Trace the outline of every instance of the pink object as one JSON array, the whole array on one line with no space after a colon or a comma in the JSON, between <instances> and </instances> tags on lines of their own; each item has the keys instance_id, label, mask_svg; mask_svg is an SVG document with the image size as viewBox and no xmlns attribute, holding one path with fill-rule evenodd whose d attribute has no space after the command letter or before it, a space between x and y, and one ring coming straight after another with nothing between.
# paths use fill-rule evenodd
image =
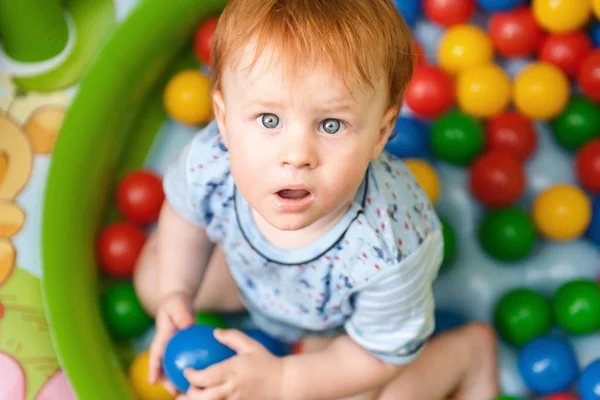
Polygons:
<instances>
[{"instance_id":1,"label":"pink object","mask_svg":"<svg viewBox=\"0 0 600 400\"><path fill-rule=\"evenodd\" d=\"M0 400L23 400L25 397L25 377L24 372L19 363L13 358L10 355L0 352Z\"/></svg>"},{"instance_id":2,"label":"pink object","mask_svg":"<svg viewBox=\"0 0 600 400\"><path fill-rule=\"evenodd\" d=\"M51 377L41 389L36 398L36 400L77 400L77 398L73 392L63 370L59 370Z\"/></svg>"}]
</instances>

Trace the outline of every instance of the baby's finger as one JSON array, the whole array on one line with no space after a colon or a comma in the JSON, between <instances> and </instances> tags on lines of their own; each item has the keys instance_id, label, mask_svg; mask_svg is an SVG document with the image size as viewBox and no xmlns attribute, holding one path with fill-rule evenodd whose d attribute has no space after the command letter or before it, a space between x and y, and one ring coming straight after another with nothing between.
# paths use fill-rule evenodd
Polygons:
<instances>
[{"instance_id":1,"label":"baby's finger","mask_svg":"<svg viewBox=\"0 0 600 400\"><path fill-rule=\"evenodd\" d=\"M224 383L228 375L230 370L227 362L222 362L202 370L186 369L183 374L192 386L206 388L210 388L218 386Z\"/></svg>"},{"instance_id":2,"label":"baby's finger","mask_svg":"<svg viewBox=\"0 0 600 400\"><path fill-rule=\"evenodd\" d=\"M163 377L161 380L162 385L165 389L166 391L173 396L175 396L176 395L178 391L176 387L165 377L163 375Z\"/></svg>"},{"instance_id":3,"label":"baby's finger","mask_svg":"<svg viewBox=\"0 0 600 400\"><path fill-rule=\"evenodd\" d=\"M235 329L228 329L224 330L220 329L214 329L214 337L220 342L233 350L239 354L254 352L265 348L258 342L239 330Z\"/></svg>"},{"instance_id":4,"label":"baby's finger","mask_svg":"<svg viewBox=\"0 0 600 400\"><path fill-rule=\"evenodd\" d=\"M158 380L160 376L162 359L164 352L164 350L170 338L175 332L175 328L171 323L167 315L160 313L157 316L157 329L156 334L151 344L149 352L148 379L151 384L155 384Z\"/></svg>"},{"instance_id":5,"label":"baby's finger","mask_svg":"<svg viewBox=\"0 0 600 400\"><path fill-rule=\"evenodd\" d=\"M192 400L226 400L232 392L231 385L227 382L225 384L210 388L204 389L193 387L186 393L187 399Z\"/></svg>"}]
</instances>

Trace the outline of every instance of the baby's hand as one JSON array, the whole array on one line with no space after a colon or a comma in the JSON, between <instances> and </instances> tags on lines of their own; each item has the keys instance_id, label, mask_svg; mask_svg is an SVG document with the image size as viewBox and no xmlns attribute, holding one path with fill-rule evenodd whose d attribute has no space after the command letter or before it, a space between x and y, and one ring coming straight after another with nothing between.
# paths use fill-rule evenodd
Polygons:
<instances>
[{"instance_id":1,"label":"baby's hand","mask_svg":"<svg viewBox=\"0 0 600 400\"><path fill-rule=\"evenodd\" d=\"M178 330L184 329L190 326L194 323L194 319L192 315L192 306L190 297L186 294L182 293L175 293L166 297L159 306L156 316L156 334L149 349L149 372L148 379L151 384L156 384L160 379L165 387L171 394L175 395L177 391L173 385L166 379L162 373L162 360L167 343Z\"/></svg>"},{"instance_id":2,"label":"baby's hand","mask_svg":"<svg viewBox=\"0 0 600 400\"><path fill-rule=\"evenodd\" d=\"M183 372L191 385L187 393L178 397L178 400L216 400L233 398L248 400L262 400L281 399L283 390L283 359L273 355L261 344L238 330L222 330L216 329L215 334L216 339L236 352L235 356L202 370L189 369Z\"/></svg>"}]
</instances>

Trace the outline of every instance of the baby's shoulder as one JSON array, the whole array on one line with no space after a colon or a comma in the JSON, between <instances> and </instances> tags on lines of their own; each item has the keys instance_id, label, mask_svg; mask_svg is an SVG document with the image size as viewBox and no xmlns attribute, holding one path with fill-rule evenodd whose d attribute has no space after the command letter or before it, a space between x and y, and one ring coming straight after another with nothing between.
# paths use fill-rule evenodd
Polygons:
<instances>
[{"instance_id":1,"label":"baby's shoulder","mask_svg":"<svg viewBox=\"0 0 600 400\"><path fill-rule=\"evenodd\" d=\"M364 225L361 230L361 236L366 234L365 228L371 231L370 240L371 244L380 244L394 260L400 261L418 249L425 239L435 232L441 230L441 224L432 203L411 172L400 159L385 152L378 158L370 164L368 172L368 184L364 209Z\"/></svg>"}]
</instances>

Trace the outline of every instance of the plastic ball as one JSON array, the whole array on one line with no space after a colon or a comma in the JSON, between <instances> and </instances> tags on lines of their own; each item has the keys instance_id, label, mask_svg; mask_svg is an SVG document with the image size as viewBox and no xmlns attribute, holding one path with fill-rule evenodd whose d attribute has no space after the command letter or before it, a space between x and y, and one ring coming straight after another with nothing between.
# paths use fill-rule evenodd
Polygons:
<instances>
[{"instance_id":1,"label":"plastic ball","mask_svg":"<svg viewBox=\"0 0 600 400\"><path fill-rule=\"evenodd\" d=\"M590 37L594 47L600 47L600 21L594 21L593 23L588 30L589 36Z\"/></svg>"},{"instance_id":2,"label":"plastic ball","mask_svg":"<svg viewBox=\"0 0 600 400\"><path fill-rule=\"evenodd\" d=\"M151 171L139 170L128 173L120 182L117 187L116 200L118 210L129 220L136 223L145 224L155 222L158 218L165 196L162 187L162 182L160 177Z\"/></svg>"},{"instance_id":3,"label":"plastic ball","mask_svg":"<svg viewBox=\"0 0 600 400\"><path fill-rule=\"evenodd\" d=\"M109 276L119 279L124 279L129 278L133 275L133 271L139 255L142 250L146 240L146 235L144 231L137 227L128 223L122 222L116 222L108 225L102 229L96 241L96 254L99 265L104 272Z\"/></svg>"},{"instance_id":4,"label":"plastic ball","mask_svg":"<svg viewBox=\"0 0 600 400\"><path fill-rule=\"evenodd\" d=\"M492 400L526 400L521 397L514 396L508 395L501 395L493 398Z\"/></svg>"},{"instance_id":5,"label":"plastic ball","mask_svg":"<svg viewBox=\"0 0 600 400\"><path fill-rule=\"evenodd\" d=\"M551 64L540 62L535 62L524 68L516 77L514 85L514 103L518 110L525 115L533 119L547 120L555 117L561 113L567 104L570 92L569 82L565 74L557 67Z\"/></svg>"},{"instance_id":6,"label":"plastic ball","mask_svg":"<svg viewBox=\"0 0 600 400\"><path fill-rule=\"evenodd\" d=\"M577 81L583 92L587 97L596 102L600 102L600 50L594 50L587 55L583 60L580 66L577 76Z\"/></svg>"},{"instance_id":7,"label":"plastic ball","mask_svg":"<svg viewBox=\"0 0 600 400\"><path fill-rule=\"evenodd\" d=\"M586 230L591 218L591 202L583 191L579 188L575 186L567 184L557 184L547 188L538 195L534 202L533 209L533 218L538 231L547 238L558 241L565 241L574 239L580 237Z\"/></svg>"},{"instance_id":8,"label":"plastic ball","mask_svg":"<svg viewBox=\"0 0 600 400\"><path fill-rule=\"evenodd\" d=\"M579 400L579 398L574 395L567 393L557 393L544 397L543 400Z\"/></svg>"},{"instance_id":9,"label":"plastic ball","mask_svg":"<svg viewBox=\"0 0 600 400\"><path fill-rule=\"evenodd\" d=\"M525 345L533 340L546 335L550 332L552 325L552 313L549 301L538 292L527 288L516 288L504 294L500 300L496 303L494 314L494 322L499 334L506 342L519 347Z\"/></svg>"},{"instance_id":10,"label":"plastic ball","mask_svg":"<svg viewBox=\"0 0 600 400\"><path fill-rule=\"evenodd\" d=\"M600 400L600 359L594 361L585 367L582 372L580 376L577 388L578 389L578 393L582 400Z\"/></svg>"},{"instance_id":11,"label":"plastic ball","mask_svg":"<svg viewBox=\"0 0 600 400\"><path fill-rule=\"evenodd\" d=\"M437 66L424 64L417 67L407 87L404 99L408 107L416 114L423 117L434 118L447 111L455 100L455 88L451 76Z\"/></svg>"},{"instance_id":12,"label":"plastic ball","mask_svg":"<svg viewBox=\"0 0 600 400\"><path fill-rule=\"evenodd\" d=\"M198 312L195 319L197 324L200 324L210 326L214 328L226 329L228 326L222 317L218 315L213 313L203 312Z\"/></svg>"},{"instance_id":13,"label":"plastic ball","mask_svg":"<svg viewBox=\"0 0 600 400\"><path fill-rule=\"evenodd\" d=\"M433 335L438 335L442 333L450 331L459 327L467 323L467 319L463 316L455 311L444 309L437 308L435 311L435 329Z\"/></svg>"},{"instance_id":14,"label":"plastic ball","mask_svg":"<svg viewBox=\"0 0 600 400\"><path fill-rule=\"evenodd\" d=\"M211 56L214 33L219 19L218 17L212 17L203 22L197 30L194 37L194 49L197 59L206 65L211 66Z\"/></svg>"},{"instance_id":15,"label":"plastic ball","mask_svg":"<svg viewBox=\"0 0 600 400\"><path fill-rule=\"evenodd\" d=\"M556 336L545 336L534 340L522 348L518 356L518 369L523 380L529 389L543 395L568 390L577 378L579 371L578 361L571 345L566 339Z\"/></svg>"},{"instance_id":16,"label":"plastic ball","mask_svg":"<svg viewBox=\"0 0 600 400\"><path fill-rule=\"evenodd\" d=\"M489 255L498 260L510 262L520 260L530 254L536 242L537 237L534 225L529 215L521 210L512 207L499 210L493 210L487 213L482 219L479 231L479 239L483 248Z\"/></svg>"},{"instance_id":17,"label":"plastic ball","mask_svg":"<svg viewBox=\"0 0 600 400\"><path fill-rule=\"evenodd\" d=\"M592 217L590 223L586 232L586 237L594 243L600 247L600 197L596 197L592 202Z\"/></svg>"},{"instance_id":18,"label":"plastic ball","mask_svg":"<svg viewBox=\"0 0 600 400\"><path fill-rule=\"evenodd\" d=\"M592 0L592 5L593 11L596 17L596 18L600 19L600 0Z\"/></svg>"},{"instance_id":19,"label":"plastic ball","mask_svg":"<svg viewBox=\"0 0 600 400\"><path fill-rule=\"evenodd\" d=\"M442 226L442 230L444 245L444 250L443 259L441 267L443 270L447 269L454 259L456 255L457 245L457 236L455 231L449 221L442 217L440 217L440 221Z\"/></svg>"},{"instance_id":20,"label":"plastic ball","mask_svg":"<svg viewBox=\"0 0 600 400\"><path fill-rule=\"evenodd\" d=\"M507 107L511 99L511 84L509 78L502 68L494 64L488 64L463 70L458 74L457 81L457 98L460 108L465 112L479 118L486 118L491 117L500 113Z\"/></svg>"},{"instance_id":21,"label":"plastic ball","mask_svg":"<svg viewBox=\"0 0 600 400\"><path fill-rule=\"evenodd\" d=\"M474 0L423 0L423 9L427 18L440 25L447 27L464 23L472 16L476 8Z\"/></svg>"},{"instance_id":22,"label":"plastic ball","mask_svg":"<svg viewBox=\"0 0 600 400\"><path fill-rule=\"evenodd\" d=\"M438 50L438 59L441 66L450 73L454 74L464 69L487 64L491 62L494 54L492 42L488 35L481 28L468 24L461 24L449 28L441 39Z\"/></svg>"},{"instance_id":23,"label":"plastic ball","mask_svg":"<svg viewBox=\"0 0 600 400\"><path fill-rule=\"evenodd\" d=\"M143 308L137 296L134 288L131 282L118 282L111 287L102 295L101 302L101 306L105 323L112 337L116 339L132 339L144 333L152 325L152 320Z\"/></svg>"},{"instance_id":24,"label":"plastic ball","mask_svg":"<svg viewBox=\"0 0 600 400\"><path fill-rule=\"evenodd\" d=\"M163 101L168 114L174 119L182 123L195 125L205 123L209 121L212 115L212 104L209 79L199 71L195 70L184 70L175 75L167 84L163 97Z\"/></svg>"},{"instance_id":25,"label":"plastic ball","mask_svg":"<svg viewBox=\"0 0 600 400\"><path fill-rule=\"evenodd\" d=\"M600 195L600 138L588 142L581 148L576 157L575 163L576 165L576 174L580 183L589 191Z\"/></svg>"},{"instance_id":26,"label":"plastic ball","mask_svg":"<svg viewBox=\"0 0 600 400\"><path fill-rule=\"evenodd\" d=\"M526 179L524 168L520 162L507 153L497 151L485 153L474 161L471 167L469 177L470 189L474 196L483 204L489 207L498 207L507 206L518 200L525 188Z\"/></svg>"},{"instance_id":27,"label":"plastic ball","mask_svg":"<svg viewBox=\"0 0 600 400\"><path fill-rule=\"evenodd\" d=\"M576 32L551 34L543 40L538 50L539 59L543 61L554 65L561 69L568 77L575 77L578 71L580 66L587 55L592 49L592 43L588 35L580 30Z\"/></svg>"},{"instance_id":28,"label":"plastic ball","mask_svg":"<svg viewBox=\"0 0 600 400\"><path fill-rule=\"evenodd\" d=\"M426 158L430 156L430 129L426 123L411 117L401 116L397 118L392 136L386 144L385 149L390 153L399 158Z\"/></svg>"},{"instance_id":29,"label":"plastic ball","mask_svg":"<svg viewBox=\"0 0 600 400\"><path fill-rule=\"evenodd\" d=\"M490 11L505 11L510 10L516 8L525 3L525 0L477 0L479 6L485 10Z\"/></svg>"},{"instance_id":30,"label":"plastic ball","mask_svg":"<svg viewBox=\"0 0 600 400\"><path fill-rule=\"evenodd\" d=\"M432 150L438 157L450 163L458 165L469 165L482 151L484 147L485 137L482 125L473 117L458 111L451 111L440 118L434 123L431 138Z\"/></svg>"},{"instance_id":31,"label":"plastic ball","mask_svg":"<svg viewBox=\"0 0 600 400\"><path fill-rule=\"evenodd\" d=\"M576 150L592 139L600 136L600 108L588 99L581 96L574 96L560 115L551 124L554 135L559 143L568 150Z\"/></svg>"},{"instance_id":32,"label":"plastic ball","mask_svg":"<svg viewBox=\"0 0 600 400\"><path fill-rule=\"evenodd\" d=\"M438 174L432 166L427 161L419 159L405 159L404 162L406 166L411 172L432 203L435 204L439 198L440 188L440 182Z\"/></svg>"},{"instance_id":33,"label":"plastic ball","mask_svg":"<svg viewBox=\"0 0 600 400\"><path fill-rule=\"evenodd\" d=\"M563 32L571 32L582 28L587 22L591 15L591 4L590 0L580 0L576 1L570 0L532 0L532 9L535 16L538 21L547 31L560 33Z\"/></svg>"},{"instance_id":34,"label":"plastic ball","mask_svg":"<svg viewBox=\"0 0 600 400\"><path fill-rule=\"evenodd\" d=\"M236 354L233 350L216 340L213 333L215 329L206 325L196 324L175 333L167 344L164 354L162 366L166 376L169 380L180 392L185 393L189 388L190 384L183 374L186 369L190 369L201 370L232 357Z\"/></svg>"},{"instance_id":35,"label":"plastic ball","mask_svg":"<svg viewBox=\"0 0 600 400\"><path fill-rule=\"evenodd\" d=\"M175 398L159 383L153 385L148 382L148 373L149 369L148 365L149 357L149 353L146 351L136 356L129 368L129 380L134 391L138 399L143 400L171 400Z\"/></svg>"},{"instance_id":36,"label":"plastic ball","mask_svg":"<svg viewBox=\"0 0 600 400\"><path fill-rule=\"evenodd\" d=\"M277 339L267 334L259 329L249 329L244 331L246 335L260 343L270 352L274 355L278 357L282 357L291 354L292 350L292 346Z\"/></svg>"},{"instance_id":37,"label":"plastic ball","mask_svg":"<svg viewBox=\"0 0 600 400\"><path fill-rule=\"evenodd\" d=\"M553 299L553 310L555 319L558 326L567 333L580 335L591 334L600 330L600 287L596 281L584 279L577 279L563 284L557 291Z\"/></svg>"},{"instance_id":38,"label":"plastic ball","mask_svg":"<svg viewBox=\"0 0 600 400\"><path fill-rule=\"evenodd\" d=\"M406 22L409 26L413 26L422 16L421 0L393 0L400 13Z\"/></svg>"},{"instance_id":39,"label":"plastic ball","mask_svg":"<svg viewBox=\"0 0 600 400\"><path fill-rule=\"evenodd\" d=\"M533 153L537 147L538 141L537 135L531 120L525 116L517 112L507 112L496 116L489 120L486 125L486 149L489 151L502 151L509 154L521 162L526 161Z\"/></svg>"},{"instance_id":40,"label":"plastic ball","mask_svg":"<svg viewBox=\"0 0 600 400\"><path fill-rule=\"evenodd\" d=\"M528 8L520 8L515 10L493 14L489 21L489 27L490 37L498 53L508 57L521 57L526 56L533 52L538 46L543 36L543 31Z\"/></svg>"}]
</instances>

